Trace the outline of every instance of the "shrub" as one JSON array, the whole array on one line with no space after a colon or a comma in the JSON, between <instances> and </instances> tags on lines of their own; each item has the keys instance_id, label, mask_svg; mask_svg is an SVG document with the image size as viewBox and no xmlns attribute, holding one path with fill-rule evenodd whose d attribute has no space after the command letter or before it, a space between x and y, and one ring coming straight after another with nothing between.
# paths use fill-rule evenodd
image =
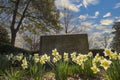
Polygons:
<instances>
[{"instance_id":1,"label":"shrub","mask_svg":"<svg viewBox=\"0 0 120 80\"><path fill-rule=\"evenodd\" d=\"M7 44L5 45L0 45L0 54L8 54L12 53L15 54L19 53L28 54L32 52L29 51L21 48L10 46L12 45Z\"/></svg>"},{"instance_id":2,"label":"shrub","mask_svg":"<svg viewBox=\"0 0 120 80\"><path fill-rule=\"evenodd\" d=\"M0 27L0 45L7 44L9 44L9 39L10 41L7 30L3 27L1 25Z\"/></svg>"},{"instance_id":3,"label":"shrub","mask_svg":"<svg viewBox=\"0 0 120 80\"><path fill-rule=\"evenodd\" d=\"M91 49L88 51L93 53L93 56L95 56L98 52L100 56L104 56L104 52L103 54L104 49Z\"/></svg>"},{"instance_id":4,"label":"shrub","mask_svg":"<svg viewBox=\"0 0 120 80\"><path fill-rule=\"evenodd\" d=\"M100 56L104 56L104 52L103 54L104 50L105 49L91 49L88 51L93 53L93 56L95 56L98 52ZM110 50L114 52L116 50Z\"/></svg>"}]
</instances>

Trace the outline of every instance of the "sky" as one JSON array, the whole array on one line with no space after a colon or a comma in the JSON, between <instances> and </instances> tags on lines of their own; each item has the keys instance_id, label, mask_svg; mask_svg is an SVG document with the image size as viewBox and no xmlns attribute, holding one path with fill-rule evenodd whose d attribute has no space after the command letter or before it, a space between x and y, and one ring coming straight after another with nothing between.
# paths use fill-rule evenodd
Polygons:
<instances>
[{"instance_id":1,"label":"sky","mask_svg":"<svg viewBox=\"0 0 120 80\"><path fill-rule=\"evenodd\" d=\"M113 31L112 27L114 23L115 22L120 21L120 0L55 0L55 3L58 9L61 11L61 9L66 8L70 9L71 12L74 17L71 23L71 25L77 25L77 30L84 30L82 31L88 34L89 41L91 39L95 42L93 43L92 44L92 45L97 43L98 46L99 44L100 46L101 42L95 39L102 37L101 36L102 34L107 33L111 33ZM64 17L62 12L60 12L60 16L61 18ZM112 38L110 38L109 41L110 43L112 40Z\"/></svg>"},{"instance_id":2,"label":"sky","mask_svg":"<svg viewBox=\"0 0 120 80\"><path fill-rule=\"evenodd\" d=\"M84 27L85 27L85 32L87 32L87 33L92 35L95 34L100 34L106 32L110 33L111 31L112 33L112 27L114 22L119 21L120 21L120 0L55 0L57 1L55 3L57 7L60 11L63 7L68 8L69 8L72 13L74 16L74 22L72 23L77 22L79 26L79 28ZM62 14L61 17L63 17Z\"/></svg>"}]
</instances>

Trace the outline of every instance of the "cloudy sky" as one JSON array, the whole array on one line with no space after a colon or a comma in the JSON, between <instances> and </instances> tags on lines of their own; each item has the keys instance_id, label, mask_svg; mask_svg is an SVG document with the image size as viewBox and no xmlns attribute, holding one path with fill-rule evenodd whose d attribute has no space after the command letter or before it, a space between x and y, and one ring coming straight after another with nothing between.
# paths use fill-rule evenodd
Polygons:
<instances>
[{"instance_id":1,"label":"cloudy sky","mask_svg":"<svg viewBox=\"0 0 120 80\"><path fill-rule=\"evenodd\" d=\"M74 21L76 21L79 25L80 29L81 27L85 27L86 28L86 32L90 34L97 33L98 35L99 31L101 33L107 32L111 32L112 30L112 26L114 22L119 21L120 21L120 0L56 0L56 2L55 2L58 9L62 9L63 7L68 8L70 9L74 16Z\"/></svg>"}]
</instances>

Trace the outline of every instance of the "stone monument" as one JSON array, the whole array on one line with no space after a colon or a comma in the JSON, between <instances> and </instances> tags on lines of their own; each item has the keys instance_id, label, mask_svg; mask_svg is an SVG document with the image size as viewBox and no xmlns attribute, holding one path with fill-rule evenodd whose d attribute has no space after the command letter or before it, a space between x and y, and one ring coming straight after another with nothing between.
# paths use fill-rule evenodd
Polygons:
<instances>
[{"instance_id":1,"label":"stone monument","mask_svg":"<svg viewBox=\"0 0 120 80\"><path fill-rule=\"evenodd\" d=\"M43 55L45 53L49 54L53 51L52 50L56 48L60 54L63 54L64 52L73 53L71 52L76 52L84 54L88 53L89 49L88 40L88 35L86 34L70 34L68 35L51 35L41 36L40 39L40 51Z\"/></svg>"}]
</instances>

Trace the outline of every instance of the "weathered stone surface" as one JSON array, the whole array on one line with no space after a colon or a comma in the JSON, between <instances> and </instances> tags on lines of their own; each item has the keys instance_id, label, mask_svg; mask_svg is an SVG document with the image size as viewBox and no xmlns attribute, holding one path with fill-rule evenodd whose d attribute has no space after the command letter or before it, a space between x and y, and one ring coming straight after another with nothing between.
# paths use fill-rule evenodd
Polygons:
<instances>
[{"instance_id":1,"label":"weathered stone surface","mask_svg":"<svg viewBox=\"0 0 120 80\"><path fill-rule=\"evenodd\" d=\"M56 35L42 36L41 36L40 40L41 38L40 43L40 49L41 53L46 53L50 54L52 51L52 50L56 48L60 53L61 54L63 54L65 52L71 53L74 52L84 53L82 54L88 53L89 49L88 41L88 37L87 34L72 34L68 35Z\"/></svg>"}]
</instances>

